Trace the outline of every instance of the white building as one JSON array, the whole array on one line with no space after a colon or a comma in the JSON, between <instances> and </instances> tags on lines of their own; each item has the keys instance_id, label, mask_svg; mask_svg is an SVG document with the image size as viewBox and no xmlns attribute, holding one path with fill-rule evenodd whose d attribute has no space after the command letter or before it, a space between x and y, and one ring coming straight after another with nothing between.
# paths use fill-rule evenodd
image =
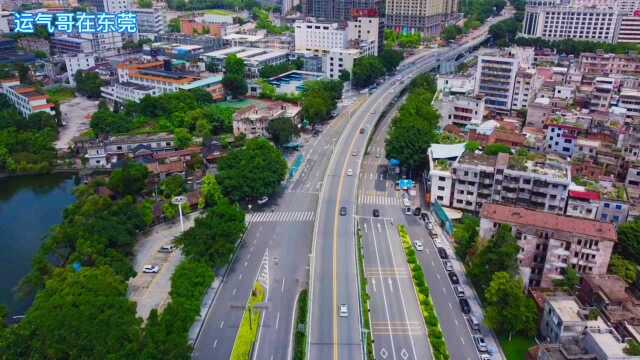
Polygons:
<instances>
[{"instance_id":1,"label":"white building","mask_svg":"<svg viewBox=\"0 0 640 360\"><path fill-rule=\"evenodd\" d=\"M626 109L628 115L636 116L640 116L640 92L636 89L622 89L619 96L618 101L618 107Z\"/></svg>"},{"instance_id":2,"label":"white building","mask_svg":"<svg viewBox=\"0 0 640 360\"><path fill-rule=\"evenodd\" d=\"M5 11L1 11L0 9L0 34L5 33L9 33L10 29L9 25L11 17L12 17L11 12Z\"/></svg>"},{"instance_id":3,"label":"white building","mask_svg":"<svg viewBox=\"0 0 640 360\"><path fill-rule=\"evenodd\" d=\"M81 38L88 40L91 42L93 50L97 55L106 56L104 57L110 56L117 55L122 48L123 44L122 34L113 32L111 33L84 33L80 35Z\"/></svg>"},{"instance_id":4,"label":"white building","mask_svg":"<svg viewBox=\"0 0 640 360\"><path fill-rule=\"evenodd\" d=\"M532 68L520 68L517 73L515 81L512 102L512 110L526 109L531 102L535 99L536 92L542 84L542 83L536 74L536 70Z\"/></svg>"},{"instance_id":5,"label":"white building","mask_svg":"<svg viewBox=\"0 0 640 360\"><path fill-rule=\"evenodd\" d=\"M359 17L352 21L348 21L346 31L348 40L358 42L369 42L373 43L374 52L373 55L377 55L378 53L379 44L380 18L376 17Z\"/></svg>"},{"instance_id":6,"label":"white building","mask_svg":"<svg viewBox=\"0 0 640 360\"><path fill-rule=\"evenodd\" d=\"M101 87L101 96L113 102L117 102L121 104L125 104L130 101L136 102L140 102L140 100L146 96L155 96L160 95L160 91L153 86L138 84L130 82L123 83L116 83L112 85Z\"/></svg>"},{"instance_id":7,"label":"white building","mask_svg":"<svg viewBox=\"0 0 640 360\"><path fill-rule=\"evenodd\" d=\"M519 67L519 62L517 58L504 56L482 55L478 57L478 64L476 74L475 95L481 94L485 96L485 104L487 108L503 113L508 113L511 109L513 98L513 91L516 77Z\"/></svg>"},{"instance_id":8,"label":"white building","mask_svg":"<svg viewBox=\"0 0 640 360\"><path fill-rule=\"evenodd\" d=\"M75 75L78 70L84 70L95 66L95 55L81 53L74 56L70 55L65 55L64 57L69 83L70 85L75 86Z\"/></svg>"},{"instance_id":9,"label":"white building","mask_svg":"<svg viewBox=\"0 0 640 360\"><path fill-rule=\"evenodd\" d=\"M33 87L26 85L21 85L19 79L8 79L6 80L0 80L0 92L6 95L9 100L17 109L22 116L27 117L31 114L37 112L44 111L55 116L54 105L47 102L47 96L39 92Z\"/></svg>"},{"instance_id":10,"label":"white building","mask_svg":"<svg viewBox=\"0 0 640 360\"><path fill-rule=\"evenodd\" d=\"M564 156L571 157L574 153L576 149L577 139L578 135L581 130L579 127L563 124L558 124L548 123L545 142L546 150L560 154Z\"/></svg>"},{"instance_id":11,"label":"white building","mask_svg":"<svg viewBox=\"0 0 640 360\"><path fill-rule=\"evenodd\" d=\"M130 10L137 15L138 29L138 33L143 34L160 34L166 32L167 26L166 18L163 10L157 9L146 9L138 8Z\"/></svg>"},{"instance_id":12,"label":"white building","mask_svg":"<svg viewBox=\"0 0 640 360\"><path fill-rule=\"evenodd\" d=\"M437 92L446 92L452 95L467 95L473 92L475 87L475 77L470 77L457 75L437 75Z\"/></svg>"},{"instance_id":13,"label":"white building","mask_svg":"<svg viewBox=\"0 0 640 360\"><path fill-rule=\"evenodd\" d=\"M218 50L204 54L200 56L205 62L214 64L223 70L224 63L227 57L235 54L239 58L244 60L246 65L247 75L250 78L255 78L259 76L259 70L266 65L277 65L288 61L289 57L289 52L286 50L244 47L240 46Z\"/></svg>"},{"instance_id":14,"label":"white building","mask_svg":"<svg viewBox=\"0 0 640 360\"><path fill-rule=\"evenodd\" d=\"M440 115L440 127L443 128L448 124L452 124L464 127L467 125L478 125L482 123L485 111L485 107L484 96L480 95L475 96L455 95L450 95L446 93L440 93L434 104L437 108Z\"/></svg>"},{"instance_id":15,"label":"white building","mask_svg":"<svg viewBox=\"0 0 640 360\"><path fill-rule=\"evenodd\" d=\"M430 202L433 203L437 202L446 207L450 207L452 200L453 178L451 168L463 154L465 150L465 143L459 144L432 144L428 151L429 169L428 178L430 193Z\"/></svg>"},{"instance_id":16,"label":"white building","mask_svg":"<svg viewBox=\"0 0 640 360\"><path fill-rule=\"evenodd\" d=\"M619 10L612 6L602 7L549 4L544 6L527 5L524 18L522 34L526 36L539 37L549 40L558 40L565 39L586 40L612 43L615 38L619 15Z\"/></svg>"},{"instance_id":17,"label":"white building","mask_svg":"<svg viewBox=\"0 0 640 360\"><path fill-rule=\"evenodd\" d=\"M334 49L344 49L348 47L348 36L347 31L339 27L339 23L325 23L305 22L299 21L294 24L295 38L295 51L301 53L312 53L316 55L323 55Z\"/></svg>"}]
</instances>

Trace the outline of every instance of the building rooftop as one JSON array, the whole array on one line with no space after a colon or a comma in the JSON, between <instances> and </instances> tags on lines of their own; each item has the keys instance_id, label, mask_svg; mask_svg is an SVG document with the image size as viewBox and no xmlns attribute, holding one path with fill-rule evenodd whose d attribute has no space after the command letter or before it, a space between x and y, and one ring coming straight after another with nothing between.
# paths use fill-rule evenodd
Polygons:
<instances>
[{"instance_id":1,"label":"building rooftop","mask_svg":"<svg viewBox=\"0 0 640 360\"><path fill-rule=\"evenodd\" d=\"M505 205L489 203L484 205L481 210L481 217L485 218L498 222L502 222L538 228L571 233L604 239L610 241L617 241L617 234L615 226L609 223L604 223L592 220L570 217Z\"/></svg>"},{"instance_id":2,"label":"building rooftop","mask_svg":"<svg viewBox=\"0 0 640 360\"><path fill-rule=\"evenodd\" d=\"M556 180L568 180L570 175L570 169L566 161L554 156L549 155L545 156L540 156L534 159L521 156L509 156L507 168L511 170L516 171L531 173L539 175Z\"/></svg>"},{"instance_id":3,"label":"building rooftop","mask_svg":"<svg viewBox=\"0 0 640 360\"><path fill-rule=\"evenodd\" d=\"M118 84L125 87L130 88L137 90L144 91L150 91L155 89L154 87L131 82L123 82Z\"/></svg>"},{"instance_id":4,"label":"building rooftop","mask_svg":"<svg viewBox=\"0 0 640 360\"><path fill-rule=\"evenodd\" d=\"M459 160L458 163L461 164L466 164L478 166L495 167L497 158L496 156L491 156L483 154L478 154L469 152L465 152Z\"/></svg>"},{"instance_id":5,"label":"building rooftop","mask_svg":"<svg viewBox=\"0 0 640 360\"><path fill-rule=\"evenodd\" d=\"M465 143L460 143L458 144L432 144L429 150L432 159L442 159L459 158L464 153L465 149Z\"/></svg>"},{"instance_id":6,"label":"building rooftop","mask_svg":"<svg viewBox=\"0 0 640 360\"><path fill-rule=\"evenodd\" d=\"M574 322L579 322L584 321L579 315L581 308L577 301L574 297L568 296L560 296L558 297L548 297L547 300L562 321L563 323Z\"/></svg>"}]
</instances>

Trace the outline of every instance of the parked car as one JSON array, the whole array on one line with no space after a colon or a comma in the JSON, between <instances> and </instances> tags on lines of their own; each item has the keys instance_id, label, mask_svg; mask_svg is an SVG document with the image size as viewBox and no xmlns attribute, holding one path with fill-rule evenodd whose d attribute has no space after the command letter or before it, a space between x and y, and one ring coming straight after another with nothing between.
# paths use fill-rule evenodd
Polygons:
<instances>
[{"instance_id":1,"label":"parked car","mask_svg":"<svg viewBox=\"0 0 640 360\"><path fill-rule=\"evenodd\" d=\"M155 265L144 265L143 269L143 273L158 273L160 269L159 266Z\"/></svg>"},{"instance_id":2,"label":"parked car","mask_svg":"<svg viewBox=\"0 0 640 360\"><path fill-rule=\"evenodd\" d=\"M376 209L373 209L373 217L380 217L380 210Z\"/></svg>"},{"instance_id":3,"label":"parked car","mask_svg":"<svg viewBox=\"0 0 640 360\"><path fill-rule=\"evenodd\" d=\"M358 156L359 154L359 152L357 151L353 151L352 154L352 156Z\"/></svg>"},{"instance_id":4,"label":"parked car","mask_svg":"<svg viewBox=\"0 0 640 360\"><path fill-rule=\"evenodd\" d=\"M427 214L428 213L423 212L421 215L421 219L426 222L428 221L429 223L430 221Z\"/></svg>"},{"instance_id":5,"label":"parked car","mask_svg":"<svg viewBox=\"0 0 640 360\"><path fill-rule=\"evenodd\" d=\"M432 239L434 243L435 246L438 247L443 247L442 241L441 241L437 236Z\"/></svg>"},{"instance_id":6,"label":"parked car","mask_svg":"<svg viewBox=\"0 0 640 360\"><path fill-rule=\"evenodd\" d=\"M453 271L453 266L450 260L444 260L443 263L444 266L446 271L449 272Z\"/></svg>"},{"instance_id":7,"label":"parked car","mask_svg":"<svg viewBox=\"0 0 640 360\"><path fill-rule=\"evenodd\" d=\"M175 246L170 244L168 245L162 245L158 251L162 253L171 253L175 250Z\"/></svg>"},{"instance_id":8,"label":"parked car","mask_svg":"<svg viewBox=\"0 0 640 360\"><path fill-rule=\"evenodd\" d=\"M413 210L413 215L416 216L420 216L421 212L422 212L420 207L418 207Z\"/></svg>"},{"instance_id":9,"label":"parked car","mask_svg":"<svg viewBox=\"0 0 640 360\"><path fill-rule=\"evenodd\" d=\"M453 288L455 294L460 298L464 298L466 294L465 293L464 289L460 286L458 285L454 285ZM450 274L452 274L451 272Z\"/></svg>"},{"instance_id":10,"label":"parked car","mask_svg":"<svg viewBox=\"0 0 640 360\"><path fill-rule=\"evenodd\" d=\"M479 352L483 352L483 353L488 351L488 347L486 342L484 338L480 335L475 335L474 337L474 341Z\"/></svg>"},{"instance_id":11,"label":"parked car","mask_svg":"<svg viewBox=\"0 0 640 360\"><path fill-rule=\"evenodd\" d=\"M473 315L469 315L467 318L467 322L468 322L471 329L475 331L480 331L480 324L477 320Z\"/></svg>"},{"instance_id":12,"label":"parked car","mask_svg":"<svg viewBox=\"0 0 640 360\"><path fill-rule=\"evenodd\" d=\"M429 234L432 239L437 239L438 237L437 233L436 233L433 231L429 231Z\"/></svg>"},{"instance_id":13,"label":"parked car","mask_svg":"<svg viewBox=\"0 0 640 360\"><path fill-rule=\"evenodd\" d=\"M449 272L448 275L452 284L456 285L460 283L459 279L456 273L454 272Z\"/></svg>"},{"instance_id":14,"label":"parked car","mask_svg":"<svg viewBox=\"0 0 640 360\"><path fill-rule=\"evenodd\" d=\"M257 201L258 205L262 205L268 202L269 198L265 196L264 196Z\"/></svg>"},{"instance_id":15,"label":"parked car","mask_svg":"<svg viewBox=\"0 0 640 360\"><path fill-rule=\"evenodd\" d=\"M346 304L340 304L339 307L339 316L342 317L348 317L348 305Z\"/></svg>"},{"instance_id":16,"label":"parked car","mask_svg":"<svg viewBox=\"0 0 640 360\"><path fill-rule=\"evenodd\" d=\"M480 356L480 360L491 360L492 358L490 354L486 353L481 353Z\"/></svg>"},{"instance_id":17,"label":"parked car","mask_svg":"<svg viewBox=\"0 0 640 360\"><path fill-rule=\"evenodd\" d=\"M439 247L438 246L437 251L441 259L448 259L448 255L445 249L441 247Z\"/></svg>"},{"instance_id":18,"label":"parked car","mask_svg":"<svg viewBox=\"0 0 640 360\"><path fill-rule=\"evenodd\" d=\"M461 309L462 313L466 315L470 314L471 310L470 305L467 299L465 298L459 298L459 302Z\"/></svg>"},{"instance_id":19,"label":"parked car","mask_svg":"<svg viewBox=\"0 0 640 360\"><path fill-rule=\"evenodd\" d=\"M416 240L415 242L414 240L414 245L417 251L423 251L424 248L423 245L422 241Z\"/></svg>"},{"instance_id":20,"label":"parked car","mask_svg":"<svg viewBox=\"0 0 640 360\"><path fill-rule=\"evenodd\" d=\"M364 134L365 132L365 128L360 128L360 134Z\"/></svg>"},{"instance_id":21,"label":"parked car","mask_svg":"<svg viewBox=\"0 0 640 360\"><path fill-rule=\"evenodd\" d=\"M348 169L347 171L347 175L350 176L354 175L353 174L353 170L352 169Z\"/></svg>"},{"instance_id":22,"label":"parked car","mask_svg":"<svg viewBox=\"0 0 640 360\"><path fill-rule=\"evenodd\" d=\"M346 216L347 214L347 208L344 206L343 205L340 209L340 215L342 216Z\"/></svg>"},{"instance_id":23,"label":"parked car","mask_svg":"<svg viewBox=\"0 0 640 360\"><path fill-rule=\"evenodd\" d=\"M426 222L425 227L429 230L433 230L434 228L433 224L430 222Z\"/></svg>"}]
</instances>

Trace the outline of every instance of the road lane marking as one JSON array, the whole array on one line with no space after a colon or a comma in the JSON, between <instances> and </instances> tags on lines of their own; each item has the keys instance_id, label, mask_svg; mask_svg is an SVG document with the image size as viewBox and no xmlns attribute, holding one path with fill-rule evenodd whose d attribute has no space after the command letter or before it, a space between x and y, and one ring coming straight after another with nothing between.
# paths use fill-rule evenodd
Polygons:
<instances>
[{"instance_id":1,"label":"road lane marking","mask_svg":"<svg viewBox=\"0 0 640 360\"><path fill-rule=\"evenodd\" d=\"M449 303L448 304L451 310L453 310L452 305L453 304Z\"/></svg>"},{"instance_id":2,"label":"road lane marking","mask_svg":"<svg viewBox=\"0 0 640 360\"><path fill-rule=\"evenodd\" d=\"M218 339L215 339L215 340L213 344L213 348L215 349L217 347Z\"/></svg>"},{"instance_id":3,"label":"road lane marking","mask_svg":"<svg viewBox=\"0 0 640 360\"><path fill-rule=\"evenodd\" d=\"M275 329L278 329L279 320L280 316L280 312L278 312L277 315L275 325Z\"/></svg>"},{"instance_id":4,"label":"road lane marking","mask_svg":"<svg viewBox=\"0 0 640 360\"><path fill-rule=\"evenodd\" d=\"M281 292L284 292L285 280L285 279L283 276L281 288Z\"/></svg>"},{"instance_id":5,"label":"road lane marking","mask_svg":"<svg viewBox=\"0 0 640 360\"><path fill-rule=\"evenodd\" d=\"M232 295L235 295L237 291L237 288L234 288L232 292Z\"/></svg>"},{"instance_id":6,"label":"road lane marking","mask_svg":"<svg viewBox=\"0 0 640 360\"><path fill-rule=\"evenodd\" d=\"M446 289L444 286L442 289L444 294L446 294Z\"/></svg>"},{"instance_id":7,"label":"road lane marking","mask_svg":"<svg viewBox=\"0 0 640 360\"><path fill-rule=\"evenodd\" d=\"M376 292L377 292L376 287L376 283L375 278L372 278L371 280L373 288L373 291Z\"/></svg>"},{"instance_id":8,"label":"road lane marking","mask_svg":"<svg viewBox=\"0 0 640 360\"><path fill-rule=\"evenodd\" d=\"M392 291L390 292L394 292L392 280L391 282L391 278L387 278L390 290Z\"/></svg>"},{"instance_id":9,"label":"road lane marking","mask_svg":"<svg viewBox=\"0 0 640 360\"><path fill-rule=\"evenodd\" d=\"M247 267L248 263L249 262L245 261L243 266L246 267Z\"/></svg>"},{"instance_id":10,"label":"road lane marking","mask_svg":"<svg viewBox=\"0 0 640 360\"><path fill-rule=\"evenodd\" d=\"M224 324L224 321L221 321L220 326L220 328L222 328Z\"/></svg>"},{"instance_id":11,"label":"road lane marking","mask_svg":"<svg viewBox=\"0 0 640 360\"><path fill-rule=\"evenodd\" d=\"M465 344L463 337L460 337L460 339L463 345Z\"/></svg>"}]
</instances>

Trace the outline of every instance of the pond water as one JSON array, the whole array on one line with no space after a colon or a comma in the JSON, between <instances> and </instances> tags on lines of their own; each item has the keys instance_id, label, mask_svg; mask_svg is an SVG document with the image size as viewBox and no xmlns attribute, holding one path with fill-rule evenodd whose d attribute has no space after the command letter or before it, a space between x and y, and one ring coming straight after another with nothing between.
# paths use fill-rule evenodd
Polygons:
<instances>
[{"instance_id":1,"label":"pond water","mask_svg":"<svg viewBox=\"0 0 640 360\"><path fill-rule=\"evenodd\" d=\"M73 190L75 185L72 177L60 175L12 177L0 179L0 303L8 306L10 315L23 314L30 304L31 299L16 299L14 290L22 278L30 271L32 258L36 253L51 227L61 222L64 209L74 202Z\"/></svg>"}]
</instances>

